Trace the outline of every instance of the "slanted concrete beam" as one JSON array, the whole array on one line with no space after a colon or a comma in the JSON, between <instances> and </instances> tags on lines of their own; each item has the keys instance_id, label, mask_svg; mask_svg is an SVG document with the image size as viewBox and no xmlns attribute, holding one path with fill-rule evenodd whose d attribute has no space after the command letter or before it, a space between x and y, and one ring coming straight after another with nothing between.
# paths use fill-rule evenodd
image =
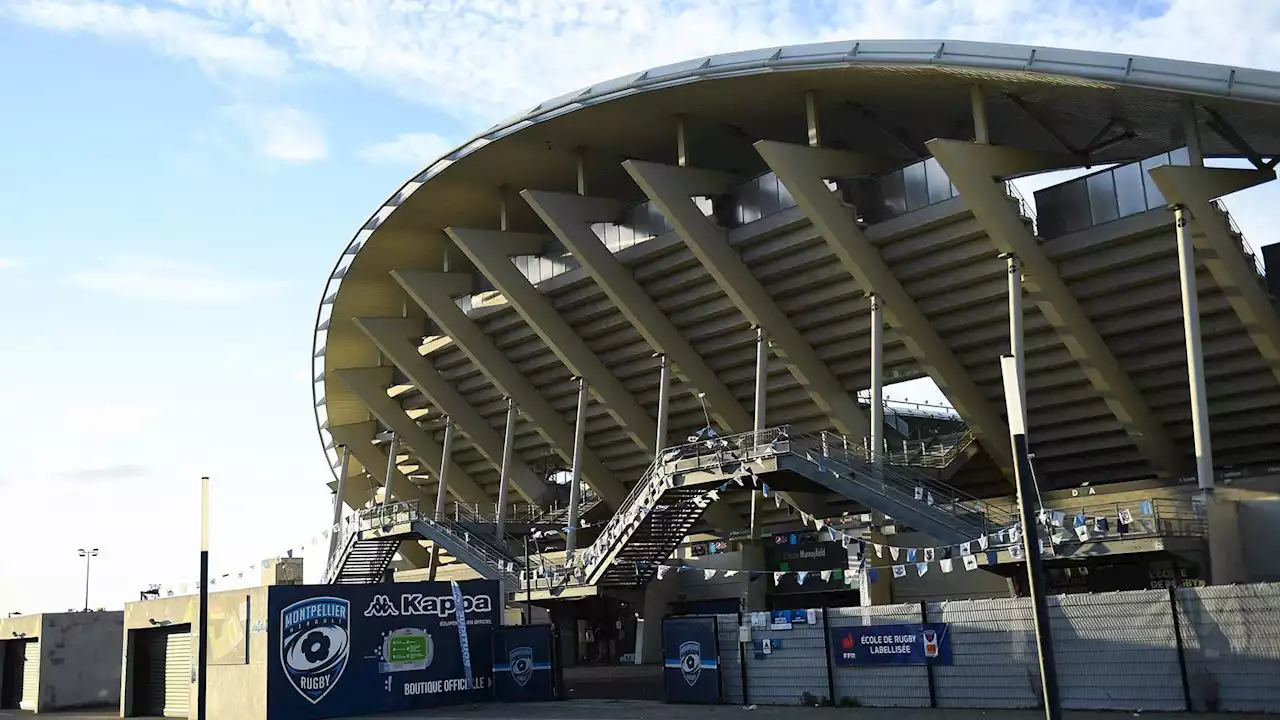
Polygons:
<instances>
[{"instance_id":1,"label":"slanted concrete beam","mask_svg":"<svg viewBox=\"0 0 1280 720\"><path fill-rule=\"evenodd\" d=\"M353 508L360 509L373 497L377 487L383 482L379 472L370 472L370 468L387 467L387 453L372 442L376 428L373 420L349 425L331 426L328 429L336 445L345 445L357 461L365 468L368 485L353 474L348 480L344 489L344 501ZM406 500L418 500L420 508L432 507L430 498L397 470L393 473L393 482L396 488L401 488L401 497ZM402 542L399 551L404 561L417 568L427 568L430 561L430 553L417 542Z\"/></svg>"},{"instance_id":2,"label":"slanted concrete beam","mask_svg":"<svg viewBox=\"0 0 1280 720\"><path fill-rule=\"evenodd\" d=\"M1097 392L1111 410L1141 454L1159 475L1179 477L1187 467L1186 459L1091 322L1020 215L1017 205L1009 199L998 177L1058 167L1071 161L1055 156L1002 147L950 140L935 139L926 143L999 251L1016 254L1023 266L1029 293Z\"/></svg>"},{"instance_id":3,"label":"slanted concrete beam","mask_svg":"<svg viewBox=\"0 0 1280 720\"><path fill-rule=\"evenodd\" d=\"M448 273L403 270L390 273L411 298L423 308L502 393L514 400L547 441L565 460L570 461L573 453L574 431L509 359L496 347L479 326L460 310L449 293L441 290L453 282ZM582 453L583 475L608 507L616 511L628 492L587 446ZM710 507L705 515L706 519L716 527L729 532L743 526L743 520L727 506L717 504Z\"/></svg>"},{"instance_id":4,"label":"slanted concrete beam","mask_svg":"<svg viewBox=\"0 0 1280 720\"><path fill-rule=\"evenodd\" d=\"M866 413L817 354L728 242L728 233L705 216L692 200L692 196L717 194L727 189L733 178L724 174L632 160L627 160L622 165L673 226L677 233L736 306L751 323L764 328L772 341L775 352L783 358L789 370L841 433L858 437L867 437L871 428Z\"/></svg>"},{"instance_id":5,"label":"slanted concrete beam","mask_svg":"<svg viewBox=\"0 0 1280 720\"><path fill-rule=\"evenodd\" d=\"M572 457L573 430L550 405L536 388L485 334L481 328L458 308L449 292L444 291L454 274L404 270L390 273L412 299L422 307L503 394L513 399L557 453L567 461ZM584 452L584 476L605 503L614 510L626 496L626 489L591 451Z\"/></svg>"},{"instance_id":6,"label":"slanted concrete beam","mask_svg":"<svg viewBox=\"0 0 1280 720\"><path fill-rule=\"evenodd\" d=\"M494 285L521 316L574 375L587 378L590 391L615 419L633 441L651 455L655 452L656 423L615 375L586 344L552 304L510 260L506 250L510 245L502 232L456 228L446 228L446 232L453 241Z\"/></svg>"},{"instance_id":7,"label":"slanted concrete beam","mask_svg":"<svg viewBox=\"0 0 1280 720\"><path fill-rule=\"evenodd\" d=\"M502 465L503 442L494 429L484 418L429 361L420 354L411 338L421 335L421 323L401 318L355 318L353 323L367 335L388 359L392 361L431 402L452 419L467 435L478 450L497 468ZM514 457L511 477L516 490L530 503L541 503L546 499L547 485L522 461ZM450 480L455 477L450 470ZM402 432L400 437L408 439Z\"/></svg>"},{"instance_id":8,"label":"slanted concrete beam","mask_svg":"<svg viewBox=\"0 0 1280 720\"><path fill-rule=\"evenodd\" d=\"M885 319L898 333L910 353L945 394L1007 478L1013 479L1013 462L1008 427L995 407L990 403L893 273L876 248L867 238L851 213L823 182L826 177L862 174L876 169L880 163L848 152L769 141L755 143L756 149L790 192L860 287L879 296Z\"/></svg>"},{"instance_id":9,"label":"slanted concrete beam","mask_svg":"<svg viewBox=\"0 0 1280 720\"><path fill-rule=\"evenodd\" d=\"M520 193L554 234L573 254L620 311L655 351L665 354L684 381L705 394L709 411L719 425L731 433L747 432L753 428L752 418L688 340L635 279L633 274L607 247L590 227L592 223L614 221L626 204L616 200L526 189ZM818 499L808 494L784 495L783 499L805 511L820 517L826 514Z\"/></svg>"},{"instance_id":10,"label":"slanted concrete beam","mask_svg":"<svg viewBox=\"0 0 1280 720\"><path fill-rule=\"evenodd\" d=\"M1273 180L1277 176L1273 170L1235 169L1174 166L1161 166L1148 171L1169 203L1185 205L1193 217L1191 225L1194 248L1227 298L1249 335L1275 375L1280 381L1280 318L1262 281L1240 247L1244 238L1236 239L1225 217L1212 202L1216 198Z\"/></svg>"},{"instance_id":11,"label":"slanted concrete beam","mask_svg":"<svg viewBox=\"0 0 1280 720\"><path fill-rule=\"evenodd\" d=\"M336 370L332 373L351 390L369 409L373 416L391 429L433 475L437 473L443 457L443 449L431 436L407 415L397 402L386 394L386 389L392 378L392 367L380 367ZM464 470L455 464L450 464L448 490L462 502L487 504L493 501L469 476ZM401 485L396 483L393 487L393 495ZM422 508L434 507L432 503Z\"/></svg>"}]
</instances>

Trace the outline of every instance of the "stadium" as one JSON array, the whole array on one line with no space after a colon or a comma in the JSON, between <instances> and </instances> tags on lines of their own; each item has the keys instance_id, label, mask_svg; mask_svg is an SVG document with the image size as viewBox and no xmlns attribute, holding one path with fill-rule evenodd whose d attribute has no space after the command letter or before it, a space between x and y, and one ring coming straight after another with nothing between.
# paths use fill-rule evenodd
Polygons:
<instances>
[{"instance_id":1,"label":"stadium","mask_svg":"<svg viewBox=\"0 0 1280 720\"><path fill-rule=\"evenodd\" d=\"M656 623L662 616L1012 596L1025 592L1015 545L1013 463L1001 355L1017 359L1051 592L1101 591L1280 579L1280 565L1268 553L1280 526L1280 244L1253 255L1220 198L1273 180L1280 151L1280 73L1092 52L961 42L853 41L710 56L635 73L556 97L482 132L399 187L354 236L327 279L314 333L314 395L318 433L332 473L335 524L327 582L481 578L502 581L510 608L556 624L569 662L658 661ZM884 401L886 388L907 381L933 386L946 407ZM1078 172L1027 194L1010 182L1064 169ZM948 574L951 561L972 556L970 542L982 547L980 571ZM897 572L919 550L943 572Z\"/></svg>"}]
</instances>

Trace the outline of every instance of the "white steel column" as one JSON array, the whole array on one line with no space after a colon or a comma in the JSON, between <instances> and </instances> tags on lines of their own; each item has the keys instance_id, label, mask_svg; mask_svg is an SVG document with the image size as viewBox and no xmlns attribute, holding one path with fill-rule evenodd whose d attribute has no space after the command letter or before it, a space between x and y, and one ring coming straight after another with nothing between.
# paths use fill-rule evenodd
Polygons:
<instances>
[{"instance_id":1,"label":"white steel column","mask_svg":"<svg viewBox=\"0 0 1280 720\"><path fill-rule=\"evenodd\" d=\"M585 149L579 148L577 152L576 161L577 185L577 191L580 196L585 196L587 193L587 182L585 172Z\"/></svg>"},{"instance_id":2,"label":"white steel column","mask_svg":"<svg viewBox=\"0 0 1280 720\"><path fill-rule=\"evenodd\" d=\"M572 564L577 546L577 534L579 530L579 510L581 494L581 461L585 439L585 419L588 389L585 377L580 377L577 404L573 453L570 482L570 497L568 529L566 544L566 564Z\"/></svg>"},{"instance_id":3,"label":"white steel column","mask_svg":"<svg viewBox=\"0 0 1280 720\"><path fill-rule=\"evenodd\" d=\"M1019 418L1024 428L1027 424L1025 354L1024 332L1023 328L1024 318L1022 284L1022 271L1016 255L1012 253L1001 254L1007 260L1008 286L1008 302L1010 341L1010 354L1014 359L1016 370L1016 380L1020 396L1019 406L1023 415Z\"/></svg>"},{"instance_id":4,"label":"white steel column","mask_svg":"<svg viewBox=\"0 0 1280 720\"><path fill-rule=\"evenodd\" d=\"M757 326L756 331L757 348L755 370L754 429L758 435L753 439L752 445L760 443L759 433L766 428L767 377L768 338L763 327ZM754 540L760 538L761 514L761 501L759 489L751 489L750 538Z\"/></svg>"},{"instance_id":5,"label":"white steel column","mask_svg":"<svg viewBox=\"0 0 1280 720\"><path fill-rule=\"evenodd\" d=\"M660 379L657 424L657 434L655 444L655 460L660 458L668 439L668 426L670 387L670 370L669 361L665 353L656 353L660 363Z\"/></svg>"},{"instance_id":6,"label":"white steel column","mask_svg":"<svg viewBox=\"0 0 1280 720\"><path fill-rule=\"evenodd\" d=\"M435 506L435 519L439 520L445 513L448 468L451 461L451 454L454 431L454 424L451 416L446 416L442 453L442 459L438 475L438 485ZM435 581L440 558L440 546L433 542L429 571L429 581Z\"/></svg>"},{"instance_id":7,"label":"white steel column","mask_svg":"<svg viewBox=\"0 0 1280 720\"><path fill-rule=\"evenodd\" d=\"M1189 96L1182 100L1182 114L1184 137L1188 149L1189 166L1204 166L1204 161L1202 147L1194 101Z\"/></svg>"},{"instance_id":8,"label":"white steel column","mask_svg":"<svg viewBox=\"0 0 1280 720\"><path fill-rule=\"evenodd\" d=\"M384 496L382 504L385 508L391 504L392 490L392 480L397 471L396 465L399 448L399 441L398 436L393 433L391 437L388 454L388 459L386 475L384 486Z\"/></svg>"},{"instance_id":9,"label":"white steel column","mask_svg":"<svg viewBox=\"0 0 1280 720\"><path fill-rule=\"evenodd\" d=\"M878 296L871 294L870 298L871 342L871 353L870 366L871 378L870 397L871 435L870 439L872 463L877 472L882 471L884 451L884 411L883 388L883 322L881 302Z\"/></svg>"},{"instance_id":10,"label":"white steel column","mask_svg":"<svg viewBox=\"0 0 1280 720\"><path fill-rule=\"evenodd\" d=\"M329 557L332 558L338 548L339 536L343 528L341 526L345 487L349 472L350 454L345 445L338 445L337 450L341 454L339 474L337 480L334 502L333 519L331 530Z\"/></svg>"},{"instance_id":11,"label":"white steel column","mask_svg":"<svg viewBox=\"0 0 1280 720\"><path fill-rule=\"evenodd\" d=\"M686 119L683 114L677 117L677 165L683 167L687 166L688 162L686 127Z\"/></svg>"},{"instance_id":12,"label":"white steel column","mask_svg":"<svg viewBox=\"0 0 1280 720\"><path fill-rule=\"evenodd\" d=\"M496 524L495 537L501 547L504 534L507 512L509 487L511 473L515 423L516 425L516 405L512 399L508 398L505 430L496 513Z\"/></svg>"},{"instance_id":13,"label":"white steel column","mask_svg":"<svg viewBox=\"0 0 1280 720\"><path fill-rule=\"evenodd\" d=\"M817 103L817 93L811 90L805 92L805 101L808 144L812 147L819 147L821 142L821 131Z\"/></svg>"},{"instance_id":14,"label":"white steel column","mask_svg":"<svg viewBox=\"0 0 1280 720\"><path fill-rule=\"evenodd\" d=\"M1201 340L1196 273L1196 264L1190 223L1193 218L1185 205L1174 205L1179 266L1179 270L1192 415L1193 437L1196 460L1197 482L1199 488L1204 491L1212 491L1214 484L1214 475L1205 383L1204 362Z\"/></svg>"}]
</instances>

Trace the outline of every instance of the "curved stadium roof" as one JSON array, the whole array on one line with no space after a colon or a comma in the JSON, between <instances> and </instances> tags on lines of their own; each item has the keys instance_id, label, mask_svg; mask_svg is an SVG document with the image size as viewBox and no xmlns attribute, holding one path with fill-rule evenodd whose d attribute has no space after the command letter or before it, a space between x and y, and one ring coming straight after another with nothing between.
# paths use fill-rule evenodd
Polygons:
<instances>
[{"instance_id":1,"label":"curved stadium roof","mask_svg":"<svg viewBox=\"0 0 1280 720\"><path fill-rule=\"evenodd\" d=\"M361 228L335 264L318 311L315 347L317 424L332 467L337 464L329 428L367 423L371 408L334 371L391 364L352 318L424 316L390 273L396 270L442 270L447 252L452 271L474 270L442 231L447 227L498 229L500 199L506 192L510 230L546 233L542 220L516 193L525 189L575 193L581 156L590 194L636 204L646 198L620 163L628 158L674 164L677 116L683 117L692 166L728 172L745 181L770 170L750 144L759 139L806 143L805 92L819 97L824 146L894 159L898 167L930 157L924 143L934 138L973 139L971 87L980 86L993 143L1067 157L1076 166L1144 159L1183 146L1181 109L1188 96L1200 107L1201 119L1229 132L1202 132L1204 155L1238 157L1244 144L1260 156L1280 156L1280 73L1114 54L965 42L919 41L853 41L764 49L695 59L629 75L556 97L485 130L405 183ZM644 406L652 405L656 377L639 333L625 325L585 272L570 270L537 285ZM506 356L519 365L559 414L572 420L572 372L502 303L468 312ZM445 341L419 350L492 426L502 426L501 396L481 368ZM619 479L634 480L648 459L600 408L594 406L587 442ZM698 264L679 253L680 240L628 248L618 254L641 280ZM730 311L723 312L722 361L707 357L736 395L749 396L740 386L746 320ZM1107 456L1107 467L1130 467L1118 479L1147 474L1109 425L1095 436L1110 438L1078 452ZM415 419L438 417L398 367L386 375L394 400ZM770 415L814 423L820 413L785 382L770 399ZM456 451L465 473L486 489L497 476L483 451L465 446ZM552 453L543 437L522 420L517 447L526 463ZM818 302L832 307L860 293L827 274L830 293ZM689 269L685 286L644 285L656 299L710 279ZM917 365L904 357L890 376L920 376ZM851 391L860 388L857 369L836 372ZM671 257L669 269L643 267L650 255ZM800 256L823 243L819 240L778 252ZM710 289L699 303L714 306L724 296ZM960 235L982 235L970 215ZM1168 231L1167 220L1130 233ZM673 413L702 413L686 399ZM424 475L413 455L401 469ZM854 313L821 319L819 323L847 322ZM1088 432L1064 429L1063 443ZM617 337L592 336L594 323ZM1224 301L1209 297L1207 313ZM782 295L802 291L780 285ZM681 304L661 303L675 314ZM674 437L682 424L673 414ZM906 283L910 274L894 269Z\"/></svg>"}]
</instances>

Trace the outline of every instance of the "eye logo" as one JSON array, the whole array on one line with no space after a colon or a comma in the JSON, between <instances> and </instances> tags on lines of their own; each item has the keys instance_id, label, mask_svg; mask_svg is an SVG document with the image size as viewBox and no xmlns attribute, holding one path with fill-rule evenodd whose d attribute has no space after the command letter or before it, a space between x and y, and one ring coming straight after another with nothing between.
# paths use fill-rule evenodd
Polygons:
<instances>
[{"instance_id":1,"label":"eye logo","mask_svg":"<svg viewBox=\"0 0 1280 720\"><path fill-rule=\"evenodd\" d=\"M281 612L281 641L280 654L282 666L291 685L312 704L319 703L337 683L346 667L350 649L349 626L349 601L331 596L305 599L290 605Z\"/></svg>"},{"instance_id":2,"label":"eye logo","mask_svg":"<svg viewBox=\"0 0 1280 720\"><path fill-rule=\"evenodd\" d=\"M532 648L527 646L514 648L509 652L510 671L513 678L518 685L522 687L526 685L530 679L534 670Z\"/></svg>"},{"instance_id":3,"label":"eye logo","mask_svg":"<svg viewBox=\"0 0 1280 720\"><path fill-rule=\"evenodd\" d=\"M702 667L701 650L700 643L692 640L679 645L680 667L683 676L687 684L692 687L697 683Z\"/></svg>"}]
</instances>

